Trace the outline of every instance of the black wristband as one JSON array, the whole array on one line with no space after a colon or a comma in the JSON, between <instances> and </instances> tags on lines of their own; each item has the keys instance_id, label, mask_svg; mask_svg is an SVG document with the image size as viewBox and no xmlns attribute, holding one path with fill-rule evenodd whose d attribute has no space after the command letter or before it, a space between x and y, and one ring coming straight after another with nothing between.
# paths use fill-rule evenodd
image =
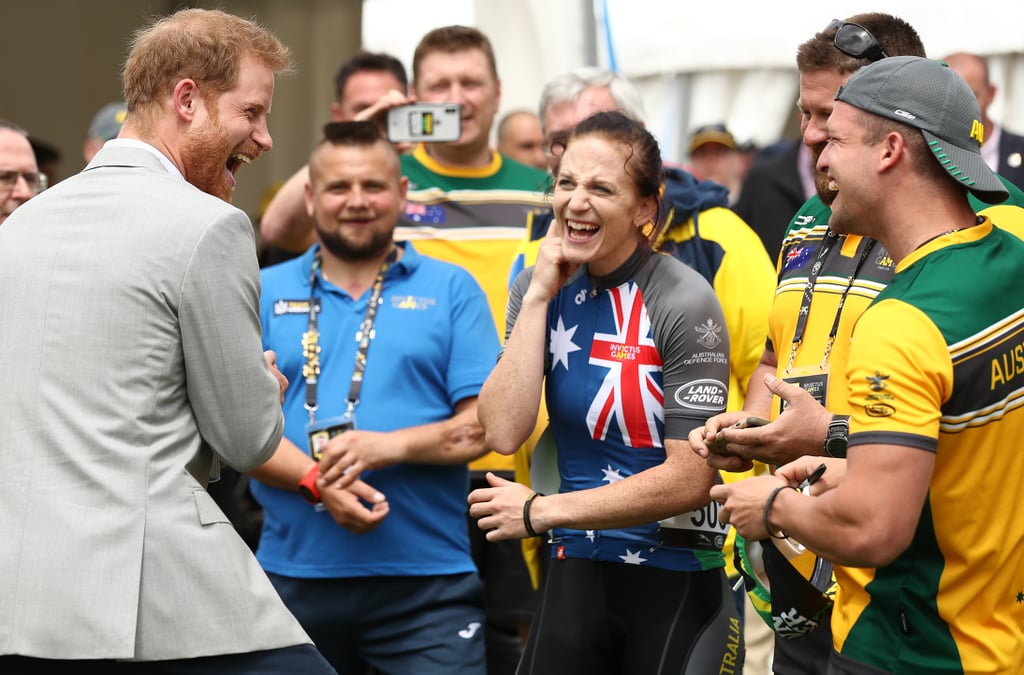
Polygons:
<instances>
[{"instance_id":1,"label":"black wristband","mask_svg":"<svg viewBox=\"0 0 1024 675\"><path fill-rule=\"evenodd\" d=\"M523 507L523 524L528 537L536 537L541 536L533 529L530 517L530 510L532 502L537 496L543 496L538 493L532 493L525 501Z\"/></svg>"},{"instance_id":2,"label":"black wristband","mask_svg":"<svg viewBox=\"0 0 1024 675\"><path fill-rule=\"evenodd\" d=\"M792 486L788 485L784 485L776 488L772 491L765 502L763 516L763 525L765 530L772 538L781 539L787 539L788 535L780 529L778 536L773 531L769 521L769 514L774 501L779 493L785 489L790 489L797 490Z\"/></svg>"}]
</instances>

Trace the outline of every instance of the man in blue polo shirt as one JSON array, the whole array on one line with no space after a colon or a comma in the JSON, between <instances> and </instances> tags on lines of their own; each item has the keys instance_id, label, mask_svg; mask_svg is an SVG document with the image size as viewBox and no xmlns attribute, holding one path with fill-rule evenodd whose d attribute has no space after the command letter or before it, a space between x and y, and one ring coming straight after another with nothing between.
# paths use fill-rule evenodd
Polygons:
<instances>
[{"instance_id":1,"label":"man in blue polo shirt","mask_svg":"<svg viewBox=\"0 0 1024 675\"><path fill-rule=\"evenodd\" d=\"M278 366L292 383L284 398L285 436L275 456L255 473L253 491L266 513L257 556L284 600L338 672L364 672L368 665L381 672L485 673L482 587L472 560L466 526L467 462L485 453L483 434L476 415L476 396L500 352L497 334L484 293L470 275L459 267L419 255L411 244L392 241L407 189L397 154L373 122L335 122L325 126L325 138L312 150L306 205L315 222L319 242L302 256L262 271L261 318L265 348L276 351Z\"/></svg>"}]
</instances>

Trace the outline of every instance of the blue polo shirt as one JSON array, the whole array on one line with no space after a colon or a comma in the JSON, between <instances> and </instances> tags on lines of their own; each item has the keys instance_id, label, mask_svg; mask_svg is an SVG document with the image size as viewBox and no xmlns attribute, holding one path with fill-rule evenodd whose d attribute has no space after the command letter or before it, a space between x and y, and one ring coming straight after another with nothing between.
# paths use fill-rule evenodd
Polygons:
<instances>
[{"instance_id":1,"label":"blue polo shirt","mask_svg":"<svg viewBox=\"0 0 1024 675\"><path fill-rule=\"evenodd\" d=\"M404 256L388 270L366 362L365 376L355 414L357 428L385 432L449 419L460 399L476 396L497 359L500 345L484 292L463 268L419 255L410 243L403 243ZM253 480L252 492L264 509L264 523L257 557L266 571L296 578L341 578L365 576L458 574L474 570L466 528L468 473L466 466L402 464L364 473L362 479L386 495L391 511L378 528L357 536L338 526L326 511L317 511L296 492L281 490ZM302 336L308 329L311 267L317 244L302 256L262 271L261 318L264 348L277 352L277 365L290 382L284 400L285 437L308 453L306 397ZM344 413L357 349L355 336L365 316L371 290L354 299L318 274L313 295L320 304L318 319L321 346L317 420L325 420Z\"/></svg>"}]
</instances>

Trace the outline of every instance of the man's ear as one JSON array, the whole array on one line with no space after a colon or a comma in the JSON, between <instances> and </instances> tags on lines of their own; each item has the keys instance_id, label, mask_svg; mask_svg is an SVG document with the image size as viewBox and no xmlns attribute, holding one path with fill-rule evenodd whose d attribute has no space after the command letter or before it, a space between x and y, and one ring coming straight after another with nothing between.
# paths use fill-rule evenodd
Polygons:
<instances>
[{"instance_id":1,"label":"man's ear","mask_svg":"<svg viewBox=\"0 0 1024 675\"><path fill-rule=\"evenodd\" d=\"M881 143L882 153L879 159L881 168L883 171L896 164L906 151L905 139L901 133L894 131L890 131L886 136Z\"/></svg>"},{"instance_id":2,"label":"man's ear","mask_svg":"<svg viewBox=\"0 0 1024 675\"><path fill-rule=\"evenodd\" d=\"M408 177L403 175L400 178L399 186L402 203L403 210L404 210L405 202L407 198L407 194L409 185Z\"/></svg>"},{"instance_id":3,"label":"man's ear","mask_svg":"<svg viewBox=\"0 0 1024 675\"><path fill-rule=\"evenodd\" d=\"M311 218L315 218L315 203L312 182L312 176L308 169L307 171L306 181L304 185L304 201L307 215Z\"/></svg>"},{"instance_id":4,"label":"man's ear","mask_svg":"<svg viewBox=\"0 0 1024 675\"><path fill-rule=\"evenodd\" d=\"M190 77L179 81L175 86L173 94L173 104L175 112L182 121L192 121L201 101L197 85Z\"/></svg>"}]
</instances>

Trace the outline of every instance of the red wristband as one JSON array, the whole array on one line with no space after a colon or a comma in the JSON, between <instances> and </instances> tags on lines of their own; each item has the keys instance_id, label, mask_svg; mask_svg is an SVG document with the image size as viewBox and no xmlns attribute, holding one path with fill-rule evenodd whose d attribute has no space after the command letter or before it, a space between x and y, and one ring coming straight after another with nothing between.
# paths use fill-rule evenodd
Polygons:
<instances>
[{"instance_id":1,"label":"red wristband","mask_svg":"<svg viewBox=\"0 0 1024 675\"><path fill-rule=\"evenodd\" d=\"M319 464L314 464L298 483L298 490L305 499L312 504L317 504L321 502L321 497L317 486L316 481L319 476Z\"/></svg>"}]
</instances>

